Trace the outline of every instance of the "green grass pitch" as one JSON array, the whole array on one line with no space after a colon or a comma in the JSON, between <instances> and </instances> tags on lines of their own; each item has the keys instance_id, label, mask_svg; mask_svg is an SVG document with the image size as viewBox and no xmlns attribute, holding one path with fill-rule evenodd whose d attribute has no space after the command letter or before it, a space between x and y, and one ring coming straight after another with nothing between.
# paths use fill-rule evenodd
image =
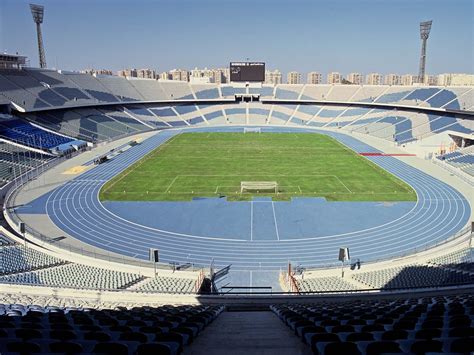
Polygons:
<instances>
[{"instance_id":1,"label":"green grass pitch","mask_svg":"<svg viewBox=\"0 0 474 355\"><path fill-rule=\"evenodd\" d=\"M325 135L304 133L204 133L181 133L150 153L105 184L100 193L100 200L131 201L177 201L190 200L195 197L208 197L225 196L230 200L249 200L254 196L268 196L276 200L287 200L293 197L323 197L332 201L416 201L416 195L412 188L402 181L333 139ZM278 185L278 193L267 191L240 192L240 181L276 181Z\"/></svg>"}]
</instances>

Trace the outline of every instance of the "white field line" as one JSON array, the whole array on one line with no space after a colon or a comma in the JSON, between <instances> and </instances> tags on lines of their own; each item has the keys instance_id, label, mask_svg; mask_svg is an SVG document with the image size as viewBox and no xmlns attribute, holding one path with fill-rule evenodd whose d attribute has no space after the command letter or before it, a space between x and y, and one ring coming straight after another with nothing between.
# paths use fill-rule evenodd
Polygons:
<instances>
[{"instance_id":1,"label":"white field line","mask_svg":"<svg viewBox=\"0 0 474 355\"><path fill-rule=\"evenodd\" d=\"M353 193L352 192L342 181L339 177L335 175L336 179L344 186L349 193Z\"/></svg>"},{"instance_id":2,"label":"white field line","mask_svg":"<svg viewBox=\"0 0 474 355\"><path fill-rule=\"evenodd\" d=\"M180 175L177 175L168 186L166 190L165 191L166 194L177 179L179 176Z\"/></svg>"}]
</instances>

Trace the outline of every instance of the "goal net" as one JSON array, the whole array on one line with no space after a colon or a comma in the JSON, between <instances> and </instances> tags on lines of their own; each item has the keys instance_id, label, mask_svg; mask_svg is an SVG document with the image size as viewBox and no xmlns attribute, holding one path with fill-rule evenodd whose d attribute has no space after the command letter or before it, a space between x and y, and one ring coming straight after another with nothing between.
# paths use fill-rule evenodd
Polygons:
<instances>
[{"instance_id":1,"label":"goal net","mask_svg":"<svg viewBox=\"0 0 474 355\"><path fill-rule=\"evenodd\" d=\"M278 192L278 183L275 181L242 181L241 184L241 193L245 192L246 191L254 191L258 192L263 191L272 191L276 193Z\"/></svg>"},{"instance_id":2,"label":"goal net","mask_svg":"<svg viewBox=\"0 0 474 355\"><path fill-rule=\"evenodd\" d=\"M259 127L244 127L244 133L261 133L261 128Z\"/></svg>"}]
</instances>

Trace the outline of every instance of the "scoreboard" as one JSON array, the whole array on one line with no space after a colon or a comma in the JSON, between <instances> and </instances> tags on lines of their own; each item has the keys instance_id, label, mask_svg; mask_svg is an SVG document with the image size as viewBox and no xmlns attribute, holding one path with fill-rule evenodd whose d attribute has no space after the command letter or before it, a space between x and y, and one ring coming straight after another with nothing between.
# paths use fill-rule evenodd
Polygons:
<instances>
[{"instance_id":1,"label":"scoreboard","mask_svg":"<svg viewBox=\"0 0 474 355\"><path fill-rule=\"evenodd\" d=\"M265 62L230 62L230 82L265 82Z\"/></svg>"}]
</instances>

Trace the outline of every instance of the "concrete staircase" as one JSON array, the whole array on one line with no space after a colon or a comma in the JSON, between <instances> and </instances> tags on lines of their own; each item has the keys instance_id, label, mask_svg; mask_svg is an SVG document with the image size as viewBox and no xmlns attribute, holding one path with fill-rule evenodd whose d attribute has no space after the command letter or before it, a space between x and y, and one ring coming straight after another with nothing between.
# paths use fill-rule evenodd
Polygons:
<instances>
[{"instance_id":1,"label":"concrete staircase","mask_svg":"<svg viewBox=\"0 0 474 355\"><path fill-rule=\"evenodd\" d=\"M254 355L258 354L267 355L276 355L311 354L311 350L309 346L305 345L275 314L269 310L259 311L225 311L210 325L202 332L190 346L185 348L183 354L186 355L195 355L200 354L213 355L222 354L231 355L236 354Z\"/></svg>"}]
</instances>

